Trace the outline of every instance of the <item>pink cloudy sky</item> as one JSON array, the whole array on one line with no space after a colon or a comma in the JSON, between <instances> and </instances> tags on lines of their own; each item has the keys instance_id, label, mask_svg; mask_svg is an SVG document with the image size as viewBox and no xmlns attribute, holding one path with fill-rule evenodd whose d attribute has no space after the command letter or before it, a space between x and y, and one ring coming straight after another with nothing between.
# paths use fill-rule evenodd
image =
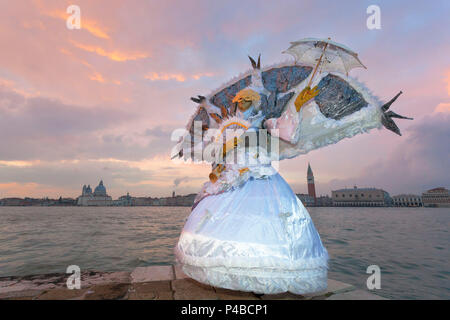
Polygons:
<instances>
[{"instance_id":1,"label":"pink cloudy sky","mask_svg":"<svg viewBox=\"0 0 450 320\"><path fill-rule=\"evenodd\" d=\"M315 174L318 194L325 194L336 188L355 185L381 187L391 193L419 193L430 187L449 186L450 88L450 1L210 1L120 1L56 0L14 1L0 0L0 186L0 198L14 196L79 196L83 184L96 185L101 178L114 198L128 192L135 196L165 196L174 190L181 194L197 192L209 171L208 165L178 165L169 160L171 145L169 136L173 129L184 126L195 106L188 97L198 94L206 94L231 77L249 68L247 56L262 53L262 65L290 59L281 53L291 41L306 37L330 37L354 49L368 68L351 72L383 100L389 99L400 90L404 92L392 109L401 114L415 117L414 121L397 121L404 135L400 137L387 130L377 130L281 163L281 173L297 192L306 192L306 168L309 160ZM381 8L382 30L368 30L366 26L366 7L377 3ZM82 30L66 29L66 9L71 3L80 6Z\"/></svg>"}]
</instances>

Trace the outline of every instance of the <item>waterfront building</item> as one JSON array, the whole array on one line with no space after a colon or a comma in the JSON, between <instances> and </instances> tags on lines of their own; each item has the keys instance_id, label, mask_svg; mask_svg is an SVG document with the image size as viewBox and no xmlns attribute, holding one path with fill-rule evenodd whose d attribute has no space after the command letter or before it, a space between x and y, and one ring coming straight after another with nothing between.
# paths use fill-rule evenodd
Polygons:
<instances>
[{"instance_id":1,"label":"waterfront building","mask_svg":"<svg viewBox=\"0 0 450 320\"><path fill-rule=\"evenodd\" d=\"M326 207L330 207L334 205L333 204L332 198L327 195L325 196L320 196L316 198L316 206Z\"/></svg>"},{"instance_id":2,"label":"waterfront building","mask_svg":"<svg viewBox=\"0 0 450 320\"><path fill-rule=\"evenodd\" d=\"M5 206L25 206L25 200L21 198L5 198L0 200L0 205Z\"/></svg>"},{"instance_id":3,"label":"waterfront building","mask_svg":"<svg viewBox=\"0 0 450 320\"><path fill-rule=\"evenodd\" d=\"M154 199L150 197L135 197L131 199L133 200L132 201L134 206L150 206L154 205Z\"/></svg>"},{"instance_id":4,"label":"waterfront building","mask_svg":"<svg viewBox=\"0 0 450 320\"><path fill-rule=\"evenodd\" d=\"M373 188L358 188L355 185L353 189L349 188L341 189L332 191L332 196L333 206L361 206L374 207L388 206L392 205L392 200L387 192L381 189Z\"/></svg>"},{"instance_id":5,"label":"waterfront building","mask_svg":"<svg viewBox=\"0 0 450 320\"><path fill-rule=\"evenodd\" d=\"M83 186L82 193L77 199L77 206L109 206L113 204L112 199L107 193L102 180L99 184L95 189L93 193L89 184L86 188L86 185Z\"/></svg>"},{"instance_id":6,"label":"waterfront building","mask_svg":"<svg viewBox=\"0 0 450 320\"><path fill-rule=\"evenodd\" d=\"M310 164L308 163L307 177L308 195L314 199L314 205L317 204L316 193L315 186L314 177Z\"/></svg>"},{"instance_id":7,"label":"waterfront building","mask_svg":"<svg viewBox=\"0 0 450 320\"><path fill-rule=\"evenodd\" d=\"M439 187L437 188L431 189L423 193L422 194L422 198L423 206L426 207L450 207L450 201L449 190L443 187Z\"/></svg>"},{"instance_id":8,"label":"waterfront building","mask_svg":"<svg viewBox=\"0 0 450 320\"><path fill-rule=\"evenodd\" d=\"M394 206L399 207L418 207L422 206L422 198L420 195L406 194L401 194L392 197L393 203Z\"/></svg>"},{"instance_id":9,"label":"waterfront building","mask_svg":"<svg viewBox=\"0 0 450 320\"><path fill-rule=\"evenodd\" d=\"M0 206L71 206L75 204L76 200L71 198L64 198L60 197L59 199L39 198L32 198L26 197L24 198L10 198L0 199Z\"/></svg>"},{"instance_id":10,"label":"waterfront building","mask_svg":"<svg viewBox=\"0 0 450 320\"><path fill-rule=\"evenodd\" d=\"M196 195L197 194L190 194L182 196L180 195L176 195L172 194L172 196L168 197L157 198L145 197L131 197L130 201L132 206L185 206L189 207L193 205Z\"/></svg>"},{"instance_id":11,"label":"waterfront building","mask_svg":"<svg viewBox=\"0 0 450 320\"><path fill-rule=\"evenodd\" d=\"M301 200L302 204L306 207L315 206L315 202L316 202L314 197L313 197L308 194L296 194L297 197Z\"/></svg>"},{"instance_id":12,"label":"waterfront building","mask_svg":"<svg viewBox=\"0 0 450 320\"><path fill-rule=\"evenodd\" d=\"M127 193L127 194L118 198L117 200L113 200L112 203L112 205L117 206L134 206L134 198L130 196L128 192Z\"/></svg>"},{"instance_id":13,"label":"waterfront building","mask_svg":"<svg viewBox=\"0 0 450 320\"><path fill-rule=\"evenodd\" d=\"M169 206L192 206L194 203L194 199L195 201L196 194L190 194L183 196L178 196L173 193L171 197L164 198L160 198L160 205Z\"/></svg>"}]
</instances>

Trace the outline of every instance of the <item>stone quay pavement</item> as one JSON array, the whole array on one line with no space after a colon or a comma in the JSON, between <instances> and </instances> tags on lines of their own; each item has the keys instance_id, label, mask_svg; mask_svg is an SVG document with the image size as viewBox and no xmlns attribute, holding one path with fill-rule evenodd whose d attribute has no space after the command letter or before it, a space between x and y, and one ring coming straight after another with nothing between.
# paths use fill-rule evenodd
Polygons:
<instances>
[{"instance_id":1,"label":"stone quay pavement","mask_svg":"<svg viewBox=\"0 0 450 320\"><path fill-rule=\"evenodd\" d=\"M60 273L26 276L0 277L0 300L311 300L315 299L328 300L385 300L385 298L366 291L357 289L353 286L336 280L328 279L328 287L325 291L312 294L296 295L290 293L257 295L253 293L229 290L205 285L186 277L178 266L166 265L159 266L138 267L131 272L107 272L87 271L81 273L81 289L68 289L66 284L70 274Z\"/></svg>"}]
</instances>

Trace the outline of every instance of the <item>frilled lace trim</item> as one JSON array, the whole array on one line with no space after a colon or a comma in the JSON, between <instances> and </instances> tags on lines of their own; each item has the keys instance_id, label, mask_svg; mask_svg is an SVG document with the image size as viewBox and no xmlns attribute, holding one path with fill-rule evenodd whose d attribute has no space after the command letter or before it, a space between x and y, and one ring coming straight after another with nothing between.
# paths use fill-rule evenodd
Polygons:
<instances>
[{"instance_id":1,"label":"frilled lace trim","mask_svg":"<svg viewBox=\"0 0 450 320\"><path fill-rule=\"evenodd\" d=\"M263 294L274 294L286 292L291 292L295 294L303 294L316 292L325 290L327 287L327 268L320 268L312 270L290 270L255 268L229 268L223 267L207 268L194 266L187 264L182 264L181 266L184 273L190 277L202 283L223 288Z\"/></svg>"},{"instance_id":2,"label":"frilled lace trim","mask_svg":"<svg viewBox=\"0 0 450 320\"><path fill-rule=\"evenodd\" d=\"M380 100L371 93L362 83L351 77L345 77L339 74L339 76L343 78L356 90L361 94L368 103L368 106L339 120L327 118L321 113L319 108L314 100L301 108L299 113L300 123L297 128L295 138L291 141L298 141L294 144L288 143L280 140L280 160L294 157L325 146L336 143L345 138L350 138L358 134L368 132L372 129L382 127L381 120L382 112L380 108L382 104ZM321 79L332 73L325 72L318 75L313 82L312 87L318 84ZM295 92L299 92L307 85L305 81L295 88ZM294 103L293 99L288 102L287 108L292 106Z\"/></svg>"},{"instance_id":3,"label":"frilled lace trim","mask_svg":"<svg viewBox=\"0 0 450 320\"><path fill-rule=\"evenodd\" d=\"M246 167L247 171L239 171L246 166L238 165L226 165L226 169L215 183L208 181L204 184L201 190L194 200L195 206L204 198L211 195L215 195L235 189L240 187L250 179L263 179L277 173L277 171L271 166L269 161L269 164L263 165L254 165Z\"/></svg>"},{"instance_id":4,"label":"frilled lace trim","mask_svg":"<svg viewBox=\"0 0 450 320\"><path fill-rule=\"evenodd\" d=\"M287 272L298 270L308 270L324 268L328 269L328 261L329 257L327 251L323 251L322 255L314 257L293 259L278 257L274 255L267 256L267 245L259 244L251 244L235 243L232 241L225 241L213 239L198 235L189 235L182 233L178 243L174 250L175 256L179 263L200 267L211 267L242 268L246 269L255 268L263 268L267 270L283 270ZM208 252L235 252L235 255L216 255L212 256L202 255L193 255L189 253L205 252L205 250L199 250L200 247L209 248ZM236 251L245 252L246 255L241 255Z\"/></svg>"}]
</instances>

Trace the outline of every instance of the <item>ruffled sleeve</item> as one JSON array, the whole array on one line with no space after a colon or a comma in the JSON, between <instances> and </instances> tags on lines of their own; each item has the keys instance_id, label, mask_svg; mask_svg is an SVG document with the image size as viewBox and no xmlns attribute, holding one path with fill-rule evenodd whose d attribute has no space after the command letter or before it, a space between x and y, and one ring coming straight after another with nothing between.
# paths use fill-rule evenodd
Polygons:
<instances>
[{"instance_id":1,"label":"ruffled sleeve","mask_svg":"<svg viewBox=\"0 0 450 320\"><path fill-rule=\"evenodd\" d=\"M267 119L264 124L265 127L272 136L276 136L283 140L292 144L296 144L299 136L298 132L299 126L300 121L299 114L296 110L294 104L289 104L279 118L275 118Z\"/></svg>"}]
</instances>

